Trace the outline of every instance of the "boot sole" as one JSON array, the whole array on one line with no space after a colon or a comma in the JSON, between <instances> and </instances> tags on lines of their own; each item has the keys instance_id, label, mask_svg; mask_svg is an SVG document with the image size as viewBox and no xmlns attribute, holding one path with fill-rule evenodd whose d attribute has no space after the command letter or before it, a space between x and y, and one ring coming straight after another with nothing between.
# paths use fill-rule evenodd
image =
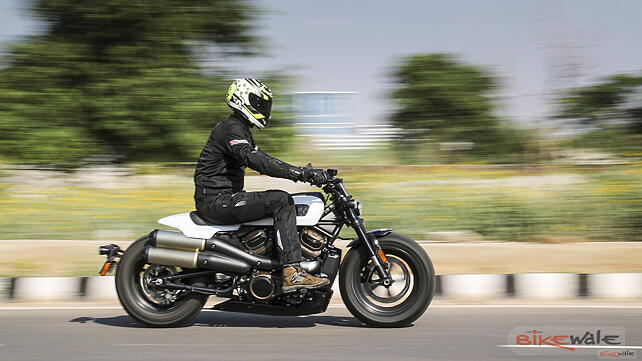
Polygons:
<instances>
[{"instance_id":1,"label":"boot sole","mask_svg":"<svg viewBox=\"0 0 642 361\"><path fill-rule=\"evenodd\" d=\"M330 282L329 280L323 283L312 285L297 285L285 287L282 287L282 293L290 293L300 289L314 289L322 287L327 285L331 283Z\"/></svg>"}]
</instances>

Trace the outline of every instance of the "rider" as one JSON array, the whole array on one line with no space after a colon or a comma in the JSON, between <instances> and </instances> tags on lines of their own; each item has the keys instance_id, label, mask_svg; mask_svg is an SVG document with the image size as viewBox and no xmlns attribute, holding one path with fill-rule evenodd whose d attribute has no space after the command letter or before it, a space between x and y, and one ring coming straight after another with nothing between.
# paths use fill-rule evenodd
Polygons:
<instances>
[{"instance_id":1,"label":"rider","mask_svg":"<svg viewBox=\"0 0 642 361\"><path fill-rule=\"evenodd\" d=\"M296 226L296 212L293 199L287 192L276 190L257 192L243 192L245 166L268 176L312 183L319 186L325 183L331 178L325 170L296 167L272 157L258 149L250 131L251 126L261 129L266 126L271 114L272 96L271 90L262 82L256 79L243 78L234 80L228 90L226 99L233 112L227 119L217 124L212 131L199 157L194 176L195 184L195 202L198 215L213 224L236 224L254 221L269 216L273 217L278 254L283 266L283 292L291 292L301 288L317 288L329 284L329 279L314 277L303 270L299 264L302 260L301 247Z\"/></svg>"}]
</instances>

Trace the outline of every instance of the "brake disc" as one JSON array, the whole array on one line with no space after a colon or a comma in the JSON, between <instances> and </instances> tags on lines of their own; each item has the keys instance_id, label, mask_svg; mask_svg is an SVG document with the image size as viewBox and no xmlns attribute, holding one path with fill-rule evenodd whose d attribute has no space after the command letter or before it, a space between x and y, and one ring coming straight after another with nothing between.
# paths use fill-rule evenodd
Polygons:
<instances>
[{"instance_id":1,"label":"brake disc","mask_svg":"<svg viewBox=\"0 0 642 361\"><path fill-rule=\"evenodd\" d=\"M173 275L177 273L175 267L156 265L151 265L147 268L146 268L140 278L141 288L146 298L153 303L164 306L169 306L175 302L181 290L172 290L162 287L162 284L157 284L153 281L160 277Z\"/></svg>"}]
</instances>

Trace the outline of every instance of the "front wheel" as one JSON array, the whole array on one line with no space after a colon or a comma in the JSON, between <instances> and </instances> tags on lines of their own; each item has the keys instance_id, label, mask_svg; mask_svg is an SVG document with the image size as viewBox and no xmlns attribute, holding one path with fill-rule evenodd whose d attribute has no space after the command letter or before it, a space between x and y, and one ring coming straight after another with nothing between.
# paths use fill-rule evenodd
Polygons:
<instances>
[{"instance_id":1,"label":"front wheel","mask_svg":"<svg viewBox=\"0 0 642 361\"><path fill-rule=\"evenodd\" d=\"M361 246L351 249L344 258L339 272L339 285L342 298L349 311L362 322L373 327L400 327L408 325L417 319L424 313L431 301L434 294L435 282L435 273L431 262L427 254L414 240L402 235L392 233L379 239L380 246L388 260L392 283L388 288L380 284L378 274L365 247Z\"/></svg>"},{"instance_id":2,"label":"front wheel","mask_svg":"<svg viewBox=\"0 0 642 361\"><path fill-rule=\"evenodd\" d=\"M175 327L187 324L197 316L207 300L207 296L202 294L190 293L185 294L160 287L155 287L148 282L148 278L177 273L176 267L147 264L144 253L147 238L142 238L131 244L126 251L118 264L115 277L117 294L122 305L126 312L137 321L150 327Z\"/></svg>"}]
</instances>

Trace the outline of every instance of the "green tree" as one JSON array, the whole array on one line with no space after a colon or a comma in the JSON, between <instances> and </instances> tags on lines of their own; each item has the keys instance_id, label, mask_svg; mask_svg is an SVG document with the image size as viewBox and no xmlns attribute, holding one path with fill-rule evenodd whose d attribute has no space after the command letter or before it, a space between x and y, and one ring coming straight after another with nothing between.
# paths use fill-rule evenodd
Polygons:
<instances>
[{"instance_id":1,"label":"green tree","mask_svg":"<svg viewBox=\"0 0 642 361\"><path fill-rule=\"evenodd\" d=\"M251 54L257 47L249 25L258 12L249 1L217 0L158 0L40 0L31 2L31 12L45 23L45 31L9 48L0 72L0 153L12 160L24 162L73 163L89 155L106 154L117 156L125 160L194 160L214 122L224 117L229 111L224 102L224 95L230 80L223 69L204 69L198 59L201 52L215 53L232 61L232 57Z\"/></svg>"},{"instance_id":2,"label":"green tree","mask_svg":"<svg viewBox=\"0 0 642 361\"><path fill-rule=\"evenodd\" d=\"M561 100L561 110L557 118L575 121L582 125L586 126L589 131L569 140L566 145L573 147L590 147L630 155L638 155L642 145L642 75L625 75L614 75L606 78L594 85L572 89Z\"/></svg>"},{"instance_id":3,"label":"green tree","mask_svg":"<svg viewBox=\"0 0 642 361\"><path fill-rule=\"evenodd\" d=\"M562 111L559 117L574 119L593 127L603 127L615 124L622 124L628 132L635 134L642 134L642 75L624 75L611 76L594 85L571 90L568 95L562 98Z\"/></svg>"},{"instance_id":4,"label":"green tree","mask_svg":"<svg viewBox=\"0 0 642 361\"><path fill-rule=\"evenodd\" d=\"M446 54L415 55L404 59L393 75L397 87L392 95L396 108L391 120L398 126L408 131L408 137L414 138L415 142L401 142L404 152L408 153L408 147L418 149L417 145L427 145L435 152L445 143L471 144L473 156L497 160L496 155L522 155L522 134L516 129L505 124L495 114L495 99L493 95L497 82L490 74L480 67L461 63L452 55Z\"/></svg>"}]
</instances>

